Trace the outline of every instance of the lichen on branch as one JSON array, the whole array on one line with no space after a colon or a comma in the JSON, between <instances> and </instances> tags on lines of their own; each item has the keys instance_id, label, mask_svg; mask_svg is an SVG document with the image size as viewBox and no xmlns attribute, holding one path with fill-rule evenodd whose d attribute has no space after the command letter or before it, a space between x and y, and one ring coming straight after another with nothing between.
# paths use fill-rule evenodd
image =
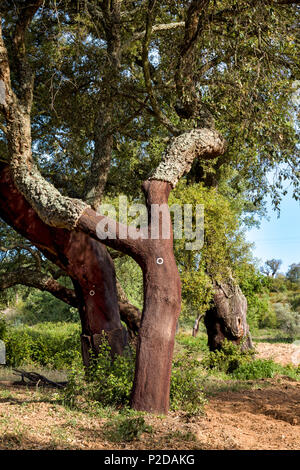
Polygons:
<instances>
[{"instance_id":1,"label":"lichen on branch","mask_svg":"<svg viewBox=\"0 0 300 470\"><path fill-rule=\"evenodd\" d=\"M89 206L81 200L71 198L63 196L57 189L42 176L36 166L32 164L30 169L26 163L22 161L16 164L16 161L12 161L10 166L15 183L20 192L23 194L29 203L35 209L42 221L51 226L73 230L76 226L77 222L83 213Z\"/></svg>"},{"instance_id":2,"label":"lichen on branch","mask_svg":"<svg viewBox=\"0 0 300 470\"><path fill-rule=\"evenodd\" d=\"M190 171L193 162L196 158L207 159L211 159L223 154L226 149L226 144L224 139L216 130L207 128L193 129L173 138L165 151L161 162L149 179L152 180L162 180L170 183L173 189L182 176Z\"/></svg>"}]
</instances>

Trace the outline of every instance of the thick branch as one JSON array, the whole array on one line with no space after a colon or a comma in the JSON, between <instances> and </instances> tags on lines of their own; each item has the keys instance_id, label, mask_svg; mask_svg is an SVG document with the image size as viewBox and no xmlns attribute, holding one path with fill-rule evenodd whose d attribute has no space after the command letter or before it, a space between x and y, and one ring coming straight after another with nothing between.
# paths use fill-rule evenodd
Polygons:
<instances>
[{"instance_id":1,"label":"thick branch","mask_svg":"<svg viewBox=\"0 0 300 470\"><path fill-rule=\"evenodd\" d=\"M40 272L35 271L27 269L22 269L17 271L11 272L6 272L5 274L0 276L0 291L14 286L20 284L25 286L32 287L36 288L42 291L47 291L60 300L68 304L69 305L77 308L78 304L76 296L75 291L67 288L63 286L55 280L47 275Z\"/></svg>"},{"instance_id":2,"label":"thick branch","mask_svg":"<svg viewBox=\"0 0 300 470\"><path fill-rule=\"evenodd\" d=\"M159 24L153 25L152 29L152 33L169 31L175 29L181 28L185 26L185 21L180 21L182 22L175 22L163 24ZM132 37L123 45L123 49L125 49L131 45L133 41L138 40L140 40L144 38L146 33L146 30L143 31L134 33Z\"/></svg>"},{"instance_id":3,"label":"thick branch","mask_svg":"<svg viewBox=\"0 0 300 470\"><path fill-rule=\"evenodd\" d=\"M192 53L197 40L202 30L204 22L204 17L210 2L210 0L192 0L187 10L185 25L185 32L183 40L179 50L178 60L176 68L175 79L178 98L183 99L183 101L190 101L189 97L184 96L189 93L187 83L190 87L190 78L187 80L183 78L185 69L189 69L189 64L192 59ZM191 92L193 92L192 88Z\"/></svg>"},{"instance_id":4,"label":"thick branch","mask_svg":"<svg viewBox=\"0 0 300 470\"><path fill-rule=\"evenodd\" d=\"M156 98L152 83L151 76L151 70L149 60L149 47L151 39L152 28L154 19L154 9L156 4L155 0L150 0L148 9L145 34L143 43L142 56L142 60L144 77L145 85L150 101L153 111L159 122L165 126L173 135L178 135L179 131L164 114L161 109Z\"/></svg>"},{"instance_id":5,"label":"thick branch","mask_svg":"<svg viewBox=\"0 0 300 470\"><path fill-rule=\"evenodd\" d=\"M201 129L194 129L184 133L179 136L172 139L170 144L166 150L161 162L149 179L161 180L169 182L172 186L174 188L181 177L189 171L195 158L198 158L203 160L213 158L224 153L226 149L225 141L217 131L206 128Z\"/></svg>"}]
</instances>

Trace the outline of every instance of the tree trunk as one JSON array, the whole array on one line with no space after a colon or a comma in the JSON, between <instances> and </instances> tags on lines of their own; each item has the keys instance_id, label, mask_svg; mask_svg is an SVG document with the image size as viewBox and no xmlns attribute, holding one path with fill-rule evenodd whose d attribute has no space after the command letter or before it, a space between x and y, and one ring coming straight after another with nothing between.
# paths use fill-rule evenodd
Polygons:
<instances>
[{"instance_id":1,"label":"tree trunk","mask_svg":"<svg viewBox=\"0 0 300 470\"><path fill-rule=\"evenodd\" d=\"M224 284L219 284L215 283L215 291L213 299L214 303L212 307L206 312L204 320L208 336L208 346L211 351L220 350L225 339L237 344L241 344L242 349L249 349L253 347L252 341L246 316L247 312L247 301L238 285L234 283L232 278Z\"/></svg>"},{"instance_id":2,"label":"tree trunk","mask_svg":"<svg viewBox=\"0 0 300 470\"><path fill-rule=\"evenodd\" d=\"M105 331L113 354L117 353L121 354L127 342L125 333L120 320L115 274L113 262L104 245L93 240L83 233L54 228L47 225L42 221L16 188L12 180L8 166L0 164L0 216L11 226L41 250L45 256L65 271L73 280L77 296L82 327L82 342L83 358L86 365L89 355L87 351L87 345L91 347L94 353L98 352L99 343Z\"/></svg>"},{"instance_id":3,"label":"tree trunk","mask_svg":"<svg viewBox=\"0 0 300 470\"><path fill-rule=\"evenodd\" d=\"M173 241L171 220L169 214L170 234L170 239L162 239L161 232L158 240L153 240L145 246L144 257L144 306L138 342L136 370L131 402L133 409L159 413L167 413L169 408L170 381L176 326L181 307L181 283L173 251ZM152 180L143 184L148 208L153 204L166 204L171 187L168 182Z\"/></svg>"}]
</instances>

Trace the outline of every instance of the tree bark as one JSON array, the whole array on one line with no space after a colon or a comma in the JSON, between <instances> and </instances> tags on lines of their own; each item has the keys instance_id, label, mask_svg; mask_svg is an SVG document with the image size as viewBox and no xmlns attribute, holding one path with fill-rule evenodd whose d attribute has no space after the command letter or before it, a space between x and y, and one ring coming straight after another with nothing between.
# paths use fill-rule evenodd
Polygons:
<instances>
[{"instance_id":1,"label":"tree bark","mask_svg":"<svg viewBox=\"0 0 300 470\"><path fill-rule=\"evenodd\" d=\"M159 240L151 240L144 250L145 267L144 271L144 304L142 320L138 339L136 371L131 402L132 407L138 410L160 413L167 413L169 408L170 381L176 326L181 307L181 284L173 250L173 240L171 219L169 214L170 231L171 235L169 239L162 239L162 233ZM152 180L145 183L143 187L148 208L153 204L166 204L171 188L169 182Z\"/></svg>"},{"instance_id":2,"label":"tree bark","mask_svg":"<svg viewBox=\"0 0 300 470\"><path fill-rule=\"evenodd\" d=\"M219 284L215 283L215 292L213 298L213 305L205 314L204 320L208 336L208 346L211 351L220 350L225 339L229 340L235 344L241 344L242 349L251 349L253 345L246 316L247 312L247 301L238 285L234 283L232 278L224 284Z\"/></svg>"},{"instance_id":3,"label":"tree bark","mask_svg":"<svg viewBox=\"0 0 300 470\"><path fill-rule=\"evenodd\" d=\"M76 294L82 326L82 332L84 337L83 341L86 345L86 337L91 338L92 349L97 352L100 337L104 330L107 334L109 342L113 353L121 353L126 343L124 332L120 320L115 274L113 263L106 249L100 242L96 242L83 233L54 228L45 224L38 216L15 186L12 179L8 165L0 164L0 216L11 226L40 249L44 255L67 273L73 280L76 286Z\"/></svg>"}]
</instances>

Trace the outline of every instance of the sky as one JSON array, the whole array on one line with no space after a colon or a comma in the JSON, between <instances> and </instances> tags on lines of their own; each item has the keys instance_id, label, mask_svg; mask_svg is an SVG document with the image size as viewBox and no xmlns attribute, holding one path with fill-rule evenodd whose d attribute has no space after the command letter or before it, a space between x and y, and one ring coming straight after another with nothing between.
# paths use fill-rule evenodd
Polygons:
<instances>
[{"instance_id":1,"label":"sky","mask_svg":"<svg viewBox=\"0 0 300 470\"><path fill-rule=\"evenodd\" d=\"M282 264L279 271L285 274L291 264L300 262L300 202L293 199L291 194L287 194L282 200L281 205L280 218L273 209L269 200L267 207L269 220L262 219L260 229L254 228L247 232L246 239L251 242L255 242L255 246L252 251L255 257L261 260L259 266L263 265L265 261L273 258L282 260Z\"/></svg>"}]
</instances>

